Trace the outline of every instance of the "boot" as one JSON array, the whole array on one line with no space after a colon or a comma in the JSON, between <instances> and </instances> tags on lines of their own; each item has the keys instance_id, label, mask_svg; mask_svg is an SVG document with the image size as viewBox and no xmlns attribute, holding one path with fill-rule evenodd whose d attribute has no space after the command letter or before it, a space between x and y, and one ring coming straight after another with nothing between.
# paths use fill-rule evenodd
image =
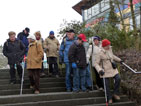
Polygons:
<instances>
[{"instance_id":1,"label":"boot","mask_svg":"<svg viewBox=\"0 0 141 106\"><path fill-rule=\"evenodd\" d=\"M114 96L113 94L113 98L116 100L120 100L120 97L119 96L115 94Z\"/></svg>"},{"instance_id":2,"label":"boot","mask_svg":"<svg viewBox=\"0 0 141 106\"><path fill-rule=\"evenodd\" d=\"M39 94L40 93L37 89L34 93L35 94Z\"/></svg>"},{"instance_id":3,"label":"boot","mask_svg":"<svg viewBox=\"0 0 141 106\"><path fill-rule=\"evenodd\" d=\"M110 104L114 103L113 102L113 100L111 99L107 102Z\"/></svg>"}]
</instances>

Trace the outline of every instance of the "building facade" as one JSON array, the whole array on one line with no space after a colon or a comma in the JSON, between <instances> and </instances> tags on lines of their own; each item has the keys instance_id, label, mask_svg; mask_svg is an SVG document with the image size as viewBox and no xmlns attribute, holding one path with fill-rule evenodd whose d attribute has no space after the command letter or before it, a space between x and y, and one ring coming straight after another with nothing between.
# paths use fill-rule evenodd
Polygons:
<instances>
[{"instance_id":1,"label":"building facade","mask_svg":"<svg viewBox=\"0 0 141 106\"><path fill-rule=\"evenodd\" d=\"M93 27L100 22L107 22L108 20L110 10L110 6L109 2L111 1L108 0L82 0L74 6L73 5L73 9L79 13L81 16L82 14L83 21L86 22L86 28L89 27ZM118 1L122 4L118 5L120 6L120 9L123 15L124 21L124 22L127 26L128 29L133 29L132 26L132 22L130 6L129 0L120 0ZM140 18L141 10L140 12L141 6L141 0L133 0L135 16L136 20L137 23L136 23L139 28L140 24L140 20L141 16ZM117 8L115 4L113 4L115 7L115 12L117 15L117 16L121 15L119 13L119 9ZM119 25L119 29L120 28L123 26Z\"/></svg>"}]
</instances>

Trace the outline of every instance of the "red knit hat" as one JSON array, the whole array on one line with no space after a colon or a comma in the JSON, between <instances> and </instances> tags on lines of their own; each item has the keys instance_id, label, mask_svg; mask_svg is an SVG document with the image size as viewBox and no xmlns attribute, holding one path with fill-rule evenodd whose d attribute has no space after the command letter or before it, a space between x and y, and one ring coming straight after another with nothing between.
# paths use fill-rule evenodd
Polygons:
<instances>
[{"instance_id":1,"label":"red knit hat","mask_svg":"<svg viewBox=\"0 0 141 106\"><path fill-rule=\"evenodd\" d=\"M103 41L102 39L102 47L105 47L111 44L111 43L108 39L104 39Z\"/></svg>"}]
</instances>

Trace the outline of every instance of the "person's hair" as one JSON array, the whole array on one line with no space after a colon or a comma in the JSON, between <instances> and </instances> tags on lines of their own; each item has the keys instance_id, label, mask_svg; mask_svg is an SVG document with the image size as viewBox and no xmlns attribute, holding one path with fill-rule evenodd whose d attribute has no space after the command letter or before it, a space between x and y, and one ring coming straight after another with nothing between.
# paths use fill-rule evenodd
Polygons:
<instances>
[{"instance_id":1,"label":"person's hair","mask_svg":"<svg viewBox=\"0 0 141 106\"><path fill-rule=\"evenodd\" d=\"M38 31L34 33L35 36L39 35L41 38L41 34L40 31Z\"/></svg>"},{"instance_id":2,"label":"person's hair","mask_svg":"<svg viewBox=\"0 0 141 106\"><path fill-rule=\"evenodd\" d=\"M10 31L8 34L10 38L11 35L15 35L17 34L13 31Z\"/></svg>"}]
</instances>

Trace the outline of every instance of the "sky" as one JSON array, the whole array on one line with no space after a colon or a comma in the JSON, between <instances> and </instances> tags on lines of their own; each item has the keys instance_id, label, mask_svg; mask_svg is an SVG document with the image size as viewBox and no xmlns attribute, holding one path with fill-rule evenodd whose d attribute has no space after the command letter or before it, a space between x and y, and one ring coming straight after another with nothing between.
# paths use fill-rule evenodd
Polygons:
<instances>
[{"instance_id":1,"label":"sky","mask_svg":"<svg viewBox=\"0 0 141 106\"><path fill-rule=\"evenodd\" d=\"M30 34L34 34L37 31L41 31L42 36L44 39L49 35L49 31L51 30L55 31L55 34L58 35L57 32L58 29L60 29L60 24L64 23L63 22L63 19L68 20L66 21L75 20L82 21L82 17L74 10L72 8L74 5L81 1L82 0L0 0L0 41L0 45L4 43L8 37L8 32L11 31L15 31L17 35L21 30L22 32L25 27L29 27L31 31Z\"/></svg>"}]
</instances>

